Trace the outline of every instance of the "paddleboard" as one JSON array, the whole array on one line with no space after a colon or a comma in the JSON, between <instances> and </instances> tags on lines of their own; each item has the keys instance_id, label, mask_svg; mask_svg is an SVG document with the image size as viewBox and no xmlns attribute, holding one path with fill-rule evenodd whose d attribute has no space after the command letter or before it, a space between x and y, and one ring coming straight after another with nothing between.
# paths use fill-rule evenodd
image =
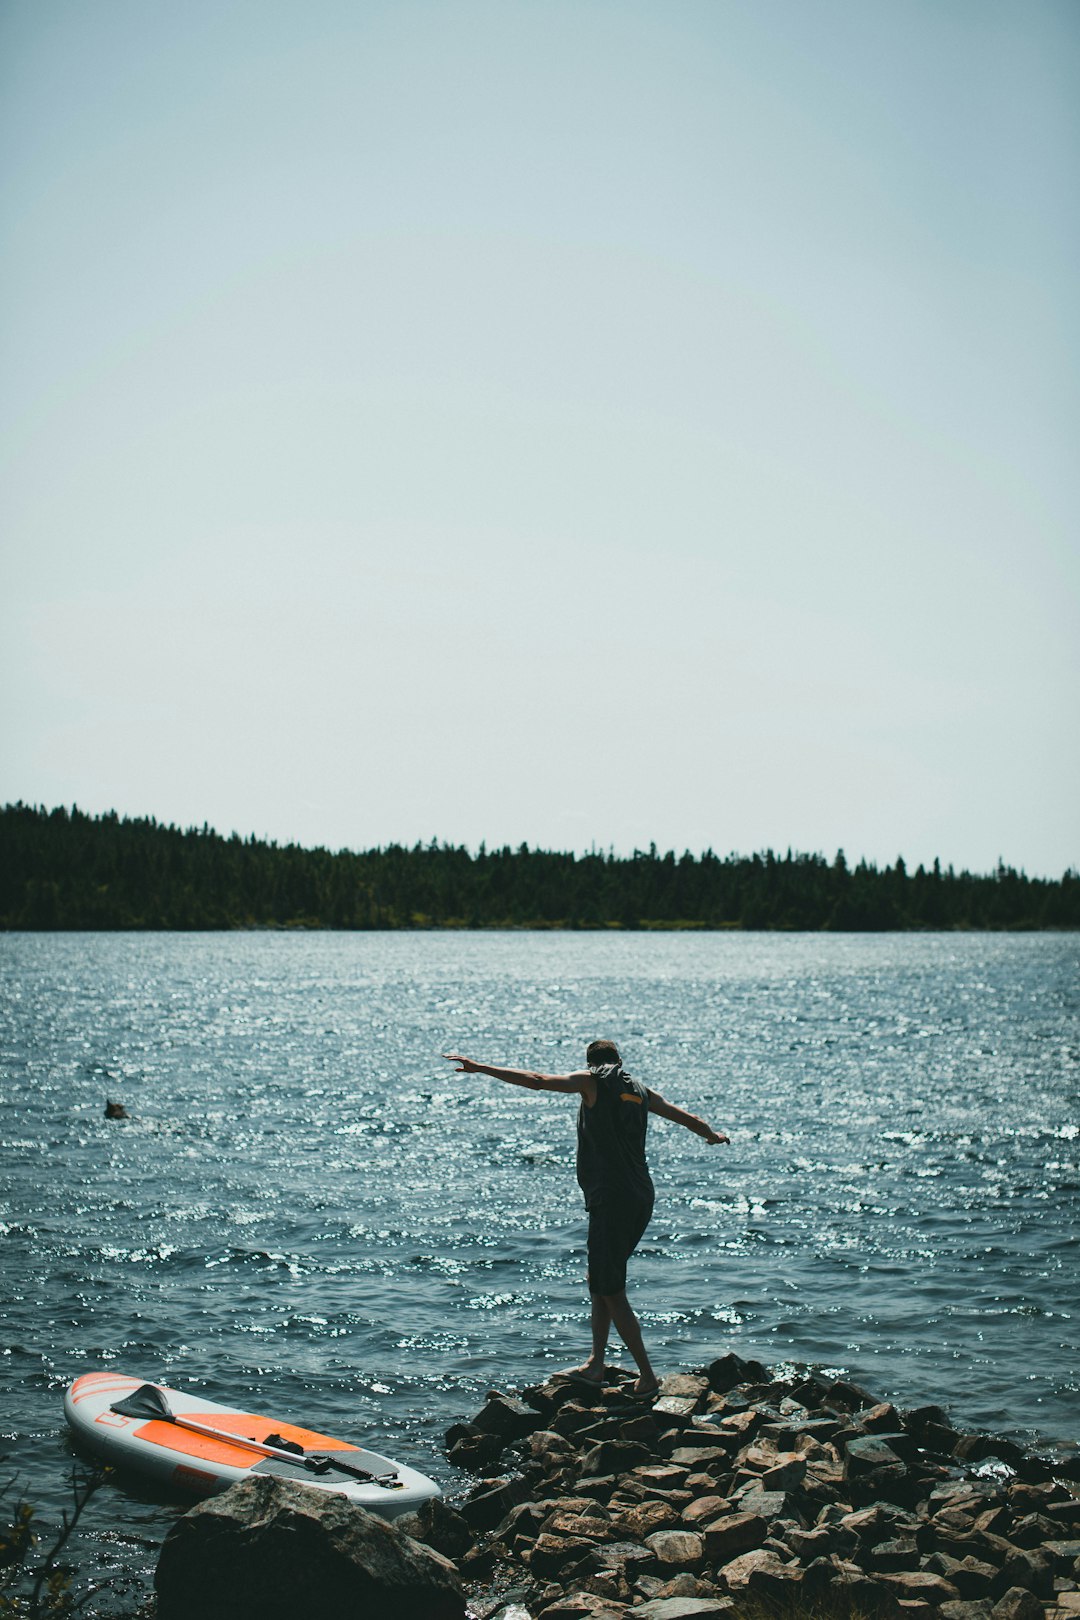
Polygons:
<instances>
[{"instance_id":1,"label":"paddleboard","mask_svg":"<svg viewBox=\"0 0 1080 1620\"><path fill-rule=\"evenodd\" d=\"M268 1474L291 1479L312 1488L337 1493L388 1519L415 1510L423 1500L441 1495L438 1485L417 1470L357 1445L278 1419L254 1414L188 1393L114 1372L98 1371L79 1376L66 1391L64 1403L66 1419L77 1440L107 1463L136 1471L163 1486L201 1496L217 1493L241 1480ZM127 1404L129 1411L114 1410Z\"/></svg>"}]
</instances>

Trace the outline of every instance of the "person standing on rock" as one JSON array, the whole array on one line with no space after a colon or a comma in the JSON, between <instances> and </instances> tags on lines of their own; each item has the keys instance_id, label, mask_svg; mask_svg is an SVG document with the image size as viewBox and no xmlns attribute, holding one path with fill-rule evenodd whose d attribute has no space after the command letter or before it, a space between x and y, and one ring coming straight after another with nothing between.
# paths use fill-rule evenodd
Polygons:
<instances>
[{"instance_id":1,"label":"person standing on rock","mask_svg":"<svg viewBox=\"0 0 1080 1620\"><path fill-rule=\"evenodd\" d=\"M602 1384L609 1331L613 1323L635 1362L639 1372L632 1394L643 1401L655 1397L659 1385L643 1342L639 1321L626 1296L626 1267L650 1220L655 1194L645 1155L645 1143L650 1113L682 1125L713 1145L730 1141L699 1118L673 1105L626 1073L614 1042L596 1039L586 1049L586 1069L559 1076L480 1063L457 1054L443 1054L460 1066L457 1073L480 1074L526 1088L579 1095L577 1130L577 1177L588 1211L588 1283L591 1301L592 1352L585 1362L564 1376L598 1386Z\"/></svg>"}]
</instances>

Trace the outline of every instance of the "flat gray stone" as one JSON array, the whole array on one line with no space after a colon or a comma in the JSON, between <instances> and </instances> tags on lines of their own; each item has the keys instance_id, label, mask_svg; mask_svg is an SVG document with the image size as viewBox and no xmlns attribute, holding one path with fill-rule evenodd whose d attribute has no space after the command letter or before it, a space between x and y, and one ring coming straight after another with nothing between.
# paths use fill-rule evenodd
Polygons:
<instances>
[{"instance_id":1,"label":"flat gray stone","mask_svg":"<svg viewBox=\"0 0 1080 1620\"><path fill-rule=\"evenodd\" d=\"M719 1597L669 1597L652 1600L634 1607L630 1612L633 1620L729 1620L729 1612L734 1606L731 1599Z\"/></svg>"},{"instance_id":2,"label":"flat gray stone","mask_svg":"<svg viewBox=\"0 0 1080 1620\"><path fill-rule=\"evenodd\" d=\"M891 1589L899 1600L927 1602L936 1608L947 1602L960 1600L960 1594L957 1588L941 1576L928 1571L919 1570L876 1574L875 1581Z\"/></svg>"},{"instance_id":3,"label":"flat gray stone","mask_svg":"<svg viewBox=\"0 0 1080 1620\"><path fill-rule=\"evenodd\" d=\"M743 1512L757 1515L770 1521L780 1518L798 1517L794 1502L788 1493L780 1491L766 1491L757 1486L752 1486L738 1496L738 1505Z\"/></svg>"}]
</instances>

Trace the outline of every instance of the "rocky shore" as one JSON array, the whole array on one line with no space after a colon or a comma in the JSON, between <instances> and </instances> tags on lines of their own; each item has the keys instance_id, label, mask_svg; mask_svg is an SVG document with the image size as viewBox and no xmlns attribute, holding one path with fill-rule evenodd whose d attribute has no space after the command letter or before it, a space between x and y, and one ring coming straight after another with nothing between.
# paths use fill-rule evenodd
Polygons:
<instances>
[{"instance_id":1,"label":"rocky shore","mask_svg":"<svg viewBox=\"0 0 1080 1620\"><path fill-rule=\"evenodd\" d=\"M1074 1457L1059 1467L1000 1438L956 1431L938 1406L901 1411L853 1384L813 1376L774 1378L760 1365L728 1354L703 1369L663 1379L660 1398L647 1407L629 1399L629 1375L596 1389L560 1378L515 1394L493 1392L473 1420L448 1431L449 1460L477 1477L457 1506L437 1500L397 1526L455 1562L475 1620L709 1620L734 1610L843 1611L910 1620L1080 1620L1080 1470Z\"/></svg>"},{"instance_id":2,"label":"rocky shore","mask_svg":"<svg viewBox=\"0 0 1080 1620\"><path fill-rule=\"evenodd\" d=\"M1053 1463L998 1437L958 1432L938 1406L901 1411L853 1384L814 1375L772 1377L762 1365L729 1354L696 1371L666 1377L655 1403L634 1402L629 1374L613 1373L603 1388L561 1378L514 1393L492 1392L471 1423L455 1425L447 1434L448 1458L476 1479L457 1497L430 1500L417 1513L386 1522L331 1494L270 1475L244 1482L190 1510L168 1533L157 1569L158 1620L296 1620L297 1613L332 1612L365 1620L790 1620L1080 1620L1080 1467L1076 1456Z\"/></svg>"}]
</instances>

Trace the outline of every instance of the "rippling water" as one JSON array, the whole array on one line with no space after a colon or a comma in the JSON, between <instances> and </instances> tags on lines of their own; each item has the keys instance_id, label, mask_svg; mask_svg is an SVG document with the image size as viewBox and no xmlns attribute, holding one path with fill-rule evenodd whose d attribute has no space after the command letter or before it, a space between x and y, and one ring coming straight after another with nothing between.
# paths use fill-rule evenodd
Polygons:
<instances>
[{"instance_id":1,"label":"rippling water","mask_svg":"<svg viewBox=\"0 0 1080 1620\"><path fill-rule=\"evenodd\" d=\"M476 1407L487 1388L531 1382L585 1351L584 1222L573 1174L574 1103L456 1074L437 1055L456 1048L490 1061L552 1069L578 1067L588 1038L616 1038L631 1072L731 1133L731 1147L715 1148L658 1121L649 1134L658 1210L631 1272L631 1289L660 1369L691 1366L726 1350L845 1371L885 1397L945 1403L959 1424L1072 1447L1080 1437L1077 1218L1080 1198L1080 940L1076 935L400 934L10 935L0 938L0 1231L3 1235L0 1454L48 1515L60 1512L71 1455L62 1420L61 1390L78 1373L103 1364L270 1410L399 1453L453 1488L441 1431ZM85 1543L122 1568L148 1568L175 1509L114 1483L91 1506ZM104 1121L106 1096L125 1102L130 1121Z\"/></svg>"}]
</instances>

